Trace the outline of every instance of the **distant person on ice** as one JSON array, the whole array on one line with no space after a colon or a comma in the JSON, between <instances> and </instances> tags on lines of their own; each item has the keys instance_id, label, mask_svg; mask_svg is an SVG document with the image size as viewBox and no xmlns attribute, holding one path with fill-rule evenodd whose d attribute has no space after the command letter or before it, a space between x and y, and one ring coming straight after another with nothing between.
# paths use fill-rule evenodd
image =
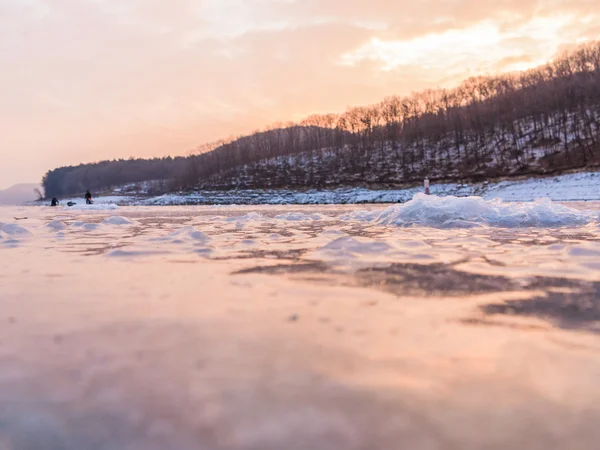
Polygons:
<instances>
[{"instance_id":1,"label":"distant person on ice","mask_svg":"<svg viewBox=\"0 0 600 450\"><path fill-rule=\"evenodd\" d=\"M425 193L426 195L430 195L430 193L429 180L427 176L424 180L424 185Z\"/></svg>"},{"instance_id":2,"label":"distant person on ice","mask_svg":"<svg viewBox=\"0 0 600 450\"><path fill-rule=\"evenodd\" d=\"M92 197L91 193L87 190L84 197L86 201L86 205L87 204L89 205L93 203L92 201Z\"/></svg>"},{"instance_id":3,"label":"distant person on ice","mask_svg":"<svg viewBox=\"0 0 600 450\"><path fill-rule=\"evenodd\" d=\"M55 197L53 197L51 201L51 206L53 207L58 206L59 202L57 198Z\"/></svg>"}]
</instances>

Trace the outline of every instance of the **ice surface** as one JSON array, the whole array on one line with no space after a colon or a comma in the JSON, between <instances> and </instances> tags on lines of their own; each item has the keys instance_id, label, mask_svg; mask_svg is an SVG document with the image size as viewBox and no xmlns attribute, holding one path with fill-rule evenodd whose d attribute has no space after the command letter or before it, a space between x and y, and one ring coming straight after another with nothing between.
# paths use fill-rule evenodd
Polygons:
<instances>
[{"instance_id":1,"label":"ice surface","mask_svg":"<svg viewBox=\"0 0 600 450\"><path fill-rule=\"evenodd\" d=\"M374 240L349 237L342 237L335 239L306 256L307 258L325 261L333 263L337 265L348 265L352 267L356 267L360 265L371 264L375 261L388 262L390 257L394 255L394 248L391 243L372 241Z\"/></svg>"},{"instance_id":2,"label":"ice surface","mask_svg":"<svg viewBox=\"0 0 600 450\"><path fill-rule=\"evenodd\" d=\"M292 213L286 213L276 216L275 219L287 221L307 221L322 220L328 218L321 214L314 214Z\"/></svg>"},{"instance_id":3,"label":"ice surface","mask_svg":"<svg viewBox=\"0 0 600 450\"><path fill-rule=\"evenodd\" d=\"M339 256L350 256L356 254L381 254L391 250L392 247L388 244L381 242L374 242L370 240L364 241L349 237L342 237L335 240L324 246L321 250L325 252L331 252Z\"/></svg>"},{"instance_id":4,"label":"ice surface","mask_svg":"<svg viewBox=\"0 0 600 450\"><path fill-rule=\"evenodd\" d=\"M196 449L265 450L412 449L504 449L595 448L598 441L600 358L600 231L596 222L600 204L562 205L546 202L511 204L474 198L454 199L429 196L399 206L255 207L121 207L119 215L136 226L101 225L113 212L31 207L27 212L0 208L3 226L17 216L30 217L19 224L32 232L19 242L0 228L0 447L129 450ZM70 226L53 234L45 225L57 221ZM85 233L93 225L99 232Z\"/></svg>"}]
</instances>

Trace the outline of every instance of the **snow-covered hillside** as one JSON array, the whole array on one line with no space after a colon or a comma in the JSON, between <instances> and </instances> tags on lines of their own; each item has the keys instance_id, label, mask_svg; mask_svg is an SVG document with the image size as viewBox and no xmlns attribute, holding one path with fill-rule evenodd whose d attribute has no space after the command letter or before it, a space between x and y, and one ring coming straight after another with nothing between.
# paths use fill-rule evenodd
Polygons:
<instances>
[{"instance_id":1,"label":"snow-covered hillside","mask_svg":"<svg viewBox=\"0 0 600 450\"><path fill-rule=\"evenodd\" d=\"M424 190L420 187L403 189L379 190L360 188L345 188L330 190L313 190L301 191L284 189L258 190L202 191L190 194L180 193L148 198L135 198L124 200L125 204L146 205L216 204L341 204L364 203L395 203L409 201L416 194ZM542 197L557 201L577 201L600 200L600 171L589 173L577 173L553 177L503 181L496 183L458 184L440 184L431 186L431 193L440 196L452 195L461 197L468 196L481 196L486 199L499 198L508 201L532 201Z\"/></svg>"},{"instance_id":2,"label":"snow-covered hillside","mask_svg":"<svg viewBox=\"0 0 600 450\"><path fill-rule=\"evenodd\" d=\"M112 208L118 205L160 206L177 205L205 205L316 204L405 203L424 190L421 186L402 189L388 189L344 188L300 191L290 189L202 190L196 192L168 194L159 196L135 195L123 195L119 189L110 195L94 197L94 205L85 205L84 200L76 198L61 199L61 205L65 205L70 201L77 203L71 208L78 209L103 209ZM480 196L487 200L497 198L507 201L516 202L533 201L541 198L556 201L600 201L600 172L586 172L551 177L516 180L508 180L492 183L482 183L464 184L452 183L431 185L431 194L439 196L455 196L459 197Z\"/></svg>"}]
</instances>

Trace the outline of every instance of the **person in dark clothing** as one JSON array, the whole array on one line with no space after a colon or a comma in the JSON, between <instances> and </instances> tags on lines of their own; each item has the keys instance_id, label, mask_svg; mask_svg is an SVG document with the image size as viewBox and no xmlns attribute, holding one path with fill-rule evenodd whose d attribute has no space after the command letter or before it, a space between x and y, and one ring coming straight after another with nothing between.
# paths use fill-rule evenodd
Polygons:
<instances>
[{"instance_id":1,"label":"person in dark clothing","mask_svg":"<svg viewBox=\"0 0 600 450\"><path fill-rule=\"evenodd\" d=\"M85 195L86 204L90 205L90 204L94 203L92 201L92 196L88 189Z\"/></svg>"},{"instance_id":2,"label":"person in dark clothing","mask_svg":"<svg viewBox=\"0 0 600 450\"><path fill-rule=\"evenodd\" d=\"M54 207L58 205L59 203L58 199L55 197L53 197L51 201L51 206Z\"/></svg>"}]
</instances>

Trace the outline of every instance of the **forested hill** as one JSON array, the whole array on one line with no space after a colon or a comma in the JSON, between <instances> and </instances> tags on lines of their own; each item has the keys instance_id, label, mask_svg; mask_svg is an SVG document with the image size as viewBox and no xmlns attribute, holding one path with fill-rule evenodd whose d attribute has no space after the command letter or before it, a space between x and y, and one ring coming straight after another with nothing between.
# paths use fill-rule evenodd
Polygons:
<instances>
[{"instance_id":1,"label":"forested hill","mask_svg":"<svg viewBox=\"0 0 600 450\"><path fill-rule=\"evenodd\" d=\"M188 163L185 157L172 158L167 156L166 158L116 160L62 167L48 171L42 181L47 198L78 194L82 194L88 189L96 192L100 192L131 183L136 183L151 180L168 180L177 178L178 174L186 168Z\"/></svg>"},{"instance_id":2,"label":"forested hill","mask_svg":"<svg viewBox=\"0 0 600 450\"><path fill-rule=\"evenodd\" d=\"M46 173L42 181L47 198L82 194L88 189L95 192L109 191L117 187L151 181L147 186L146 192L150 194L160 194L170 190L192 187L197 184L202 173L212 170L232 169L239 164L253 163L267 157L302 152L311 145L309 141L312 137L328 133L332 129L320 130L314 126L302 126L294 125L290 127L259 132L233 140L204 145L198 148L199 155L184 157L171 157L148 159L125 159L105 161L56 168ZM282 135L293 137L289 142L283 142ZM264 147L262 143L277 142L278 144Z\"/></svg>"},{"instance_id":3,"label":"forested hill","mask_svg":"<svg viewBox=\"0 0 600 450\"><path fill-rule=\"evenodd\" d=\"M215 188L312 187L351 185L392 185L420 181L426 175L433 179L476 179L590 168L600 164L600 42L592 42L557 56L549 63L528 71L492 76L470 78L454 89L429 90L404 97L392 96L375 105L353 108L340 115L333 114L312 116L297 125L254 134L240 139L205 148L203 153L186 158L151 160L161 169L148 174L130 172L123 162L108 162L49 172L43 181L47 193L71 194L89 186L97 190L117 179L119 183L155 179L169 179L171 189ZM111 174L119 168L118 175Z\"/></svg>"}]
</instances>

